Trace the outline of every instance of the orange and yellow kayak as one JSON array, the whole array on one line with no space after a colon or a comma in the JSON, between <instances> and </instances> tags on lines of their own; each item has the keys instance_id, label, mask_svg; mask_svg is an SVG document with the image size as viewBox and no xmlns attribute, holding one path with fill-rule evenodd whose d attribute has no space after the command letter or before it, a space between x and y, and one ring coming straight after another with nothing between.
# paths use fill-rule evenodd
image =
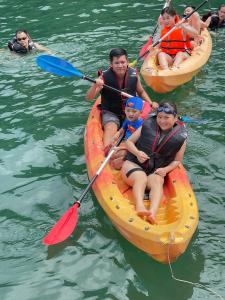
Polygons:
<instances>
[{"instance_id":1,"label":"orange and yellow kayak","mask_svg":"<svg viewBox=\"0 0 225 300\"><path fill-rule=\"evenodd\" d=\"M111 221L122 235L131 243L148 254L156 260L162 263L174 262L186 249L198 225L198 209L197 202L184 167L181 165L167 175L164 186L164 194L156 217L157 225L153 225L138 216L135 210L134 198L131 189L127 184L123 182L120 171L112 169L109 163L99 175L92 188L99 203ZM100 111L97 106L101 99L97 99L91 111L88 119L84 138L86 162L89 178L93 177L104 159L103 145L102 138L103 133L100 116ZM145 200L146 207L150 206L150 200Z\"/></svg>"},{"instance_id":2,"label":"orange and yellow kayak","mask_svg":"<svg viewBox=\"0 0 225 300\"><path fill-rule=\"evenodd\" d=\"M207 29L204 29L201 34L203 39L202 43L193 50L191 56L186 60L180 64L176 70L170 70L172 69L164 70L160 69L158 63L156 56L154 52L149 54L145 59L140 72L144 80L149 87L156 92L161 93L166 93L171 91L175 89L179 86L192 80L193 76L197 74L207 62L211 54L212 48L212 42L210 34Z\"/></svg>"}]
</instances>

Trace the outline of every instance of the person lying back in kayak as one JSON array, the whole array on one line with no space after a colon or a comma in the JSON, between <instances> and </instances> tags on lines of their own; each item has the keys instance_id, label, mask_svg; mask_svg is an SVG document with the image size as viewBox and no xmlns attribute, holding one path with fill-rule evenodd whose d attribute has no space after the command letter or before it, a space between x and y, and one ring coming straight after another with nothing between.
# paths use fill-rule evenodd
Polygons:
<instances>
[{"instance_id":1,"label":"person lying back in kayak","mask_svg":"<svg viewBox=\"0 0 225 300\"><path fill-rule=\"evenodd\" d=\"M126 50L120 48L116 48L111 50L110 55L109 53L110 64L109 68L105 71L101 72L99 78L96 79L96 83L91 86L86 95L86 100L93 100L100 91L101 95L102 125L104 129L103 140L103 144L106 148L110 143L112 138L120 127L125 117L124 111L126 98L125 100L122 95L118 93L103 87L104 83L115 88L123 91L136 97L136 94L145 101L149 102L153 107L157 107L157 103L152 102L150 98L143 88L139 77L135 69L129 67L128 62L127 54Z\"/></svg>"},{"instance_id":2,"label":"person lying back in kayak","mask_svg":"<svg viewBox=\"0 0 225 300\"><path fill-rule=\"evenodd\" d=\"M15 36L9 43L8 41L8 48L12 51L18 54L25 54L33 52L37 50L41 51L45 51L51 54L51 53L48 49L37 43L32 41L32 40L29 34L26 30L22 30L22 29L16 31Z\"/></svg>"},{"instance_id":3,"label":"person lying back in kayak","mask_svg":"<svg viewBox=\"0 0 225 300\"><path fill-rule=\"evenodd\" d=\"M225 27L225 4L221 4L216 12L209 12L202 17L202 21L204 21L207 27L213 31L217 30L219 28Z\"/></svg>"},{"instance_id":4,"label":"person lying back in kayak","mask_svg":"<svg viewBox=\"0 0 225 300\"><path fill-rule=\"evenodd\" d=\"M195 38L190 38L190 43L191 49L192 49L197 46L201 43L203 39L200 34L201 34L201 30L206 28L207 27L206 25L201 19L197 11L195 11L191 16L190 18L185 21L196 30L198 34ZM189 6L189 5L185 7L184 11L183 18L187 16L192 13L195 9L197 7L193 6Z\"/></svg>"},{"instance_id":5,"label":"person lying back in kayak","mask_svg":"<svg viewBox=\"0 0 225 300\"><path fill-rule=\"evenodd\" d=\"M137 97L131 97L133 98L129 98L126 102L125 111L126 118L123 123L122 126L113 137L111 141L112 146L116 143L119 138L119 137L124 135L124 139L126 140L142 125L143 121L141 117L141 113L143 108L143 101L141 98ZM127 153L126 147L122 146L123 147L118 147L116 152L113 156L111 160L111 166L117 170L121 169L125 157Z\"/></svg>"},{"instance_id":6,"label":"person lying back in kayak","mask_svg":"<svg viewBox=\"0 0 225 300\"><path fill-rule=\"evenodd\" d=\"M190 56L191 47L190 42L190 37L195 37L199 36L198 31L187 23L182 23L176 28L160 43L159 48L158 59L160 67L165 70L169 68L169 66L173 66L173 68L177 68L180 63L185 60ZM161 31L160 36L163 37L167 33L179 22L179 18L176 12L173 8L167 7L162 10L161 14L162 18L163 28ZM149 50L151 51L151 46Z\"/></svg>"},{"instance_id":7,"label":"person lying back in kayak","mask_svg":"<svg viewBox=\"0 0 225 300\"><path fill-rule=\"evenodd\" d=\"M164 102L164 103L159 104L156 115L149 115L144 121L142 126L135 131L132 135L125 143L128 150L128 154L121 170L124 181L133 188L133 195L134 193L137 214L141 217L145 217L150 223L154 224L155 222L156 215L163 193L163 185L165 176L179 165L183 158L186 146L187 132L185 125L178 120L176 104ZM150 211L146 209L143 201L145 190L146 188L150 190L149 197L151 201Z\"/></svg>"}]
</instances>

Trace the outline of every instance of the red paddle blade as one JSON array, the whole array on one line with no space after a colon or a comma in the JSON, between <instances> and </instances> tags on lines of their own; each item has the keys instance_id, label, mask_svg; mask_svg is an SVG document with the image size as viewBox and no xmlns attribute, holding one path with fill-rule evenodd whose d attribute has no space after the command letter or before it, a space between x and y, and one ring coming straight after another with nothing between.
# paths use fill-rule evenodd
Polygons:
<instances>
[{"instance_id":1,"label":"red paddle blade","mask_svg":"<svg viewBox=\"0 0 225 300\"><path fill-rule=\"evenodd\" d=\"M73 231L76 226L78 219L78 211L79 203L76 202L73 206L68 209L60 219L53 227L48 234L44 237L43 242L46 245L51 245L59 243L63 241L71 235Z\"/></svg>"},{"instance_id":2,"label":"red paddle blade","mask_svg":"<svg viewBox=\"0 0 225 300\"><path fill-rule=\"evenodd\" d=\"M141 49L139 53L139 57L140 57L145 54L146 50L147 52L148 45L149 47L152 43L152 37L149 38L149 39L144 45Z\"/></svg>"}]
</instances>

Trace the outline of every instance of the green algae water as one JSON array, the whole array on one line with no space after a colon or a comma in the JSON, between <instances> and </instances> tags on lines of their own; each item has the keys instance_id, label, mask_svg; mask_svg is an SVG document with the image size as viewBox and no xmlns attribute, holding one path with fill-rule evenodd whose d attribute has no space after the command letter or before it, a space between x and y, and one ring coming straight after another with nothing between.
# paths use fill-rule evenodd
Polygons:
<instances>
[{"instance_id":1,"label":"green algae water","mask_svg":"<svg viewBox=\"0 0 225 300\"><path fill-rule=\"evenodd\" d=\"M58 56L69 61L84 74L95 77L98 68L107 69L109 50L114 47L124 47L128 51L130 60L136 59L145 37L152 32L164 2L157 0L94 1L32 0L0 0L0 49L0 162L0 300L67 300L86 299L141 300L150 299L155 300L220 299L215 294L195 286L173 280L168 266L158 263L130 244L120 235L107 218L91 191L86 197L79 211L79 220L76 229L71 237L61 244L45 248L41 239L81 193L88 183L84 154L83 139L86 121L91 107L83 98L90 84L77 78L69 79L58 77L42 71L36 66L35 59L38 54L19 56L11 54L6 46L17 28L26 28L35 41L47 47ZM159 95L146 88L152 98L158 101L163 99L174 100L177 104L182 115L207 120L205 124L188 124L189 134L188 145L184 160L198 202L200 218L198 229L187 250L172 266L176 277L205 285L225 298L225 220L224 216L225 200L224 180L225 176L225 101L224 97L225 75L224 61L225 31L221 31L212 36L213 50L209 62L192 81L166 95ZM181 14L186 3L174 0L174 5ZM222 1L211 1L212 8L217 8ZM201 13L207 12L208 6L201 8ZM192 4L197 6L200 2L193 0Z\"/></svg>"}]
</instances>

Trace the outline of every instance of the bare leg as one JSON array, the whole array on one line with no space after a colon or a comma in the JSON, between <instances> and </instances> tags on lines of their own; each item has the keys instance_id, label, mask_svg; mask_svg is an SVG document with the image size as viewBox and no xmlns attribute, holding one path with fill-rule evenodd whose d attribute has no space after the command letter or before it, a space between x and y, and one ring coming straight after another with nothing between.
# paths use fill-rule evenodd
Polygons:
<instances>
[{"instance_id":1,"label":"bare leg","mask_svg":"<svg viewBox=\"0 0 225 300\"><path fill-rule=\"evenodd\" d=\"M136 171L128 176L127 178L126 174L128 171L134 168L139 167L138 165L129 161L125 161L122 167L122 174L123 178L127 184L128 184L133 187L133 192L136 204L136 210L138 215L141 216L145 216L149 215L149 211L145 208L143 199L144 197L144 193L147 183L147 176L144 171Z\"/></svg>"},{"instance_id":2,"label":"bare leg","mask_svg":"<svg viewBox=\"0 0 225 300\"><path fill-rule=\"evenodd\" d=\"M167 54L164 52L160 52L158 55L158 59L160 67L164 70L168 69L170 64L172 64L172 57L171 57Z\"/></svg>"},{"instance_id":3,"label":"bare leg","mask_svg":"<svg viewBox=\"0 0 225 300\"><path fill-rule=\"evenodd\" d=\"M179 64L181 64L183 61L187 59L187 56L188 54L184 52L178 52L175 57L173 65L174 68L177 68Z\"/></svg>"},{"instance_id":4,"label":"bare leg","mask_svg":"<svg viewBox=\"0 0 225 300\"><path fill-rule=\"evenodd\" d=\"M156 174L152 174L148 176L148 180L147 185L150 190L151 205L150 210L150 214L148 218L149 222L153 224L155 223L155 219L156 215L162 196L163 192L163 188L164 178Z\"/></svg>"},{"instance_id":5,"label":"bare leg","mask_svg":"<svg viewBox=\"0 0 225 300\"><path fill-rule=\"evenodd\" d=\"M103 146L105 147L109 145L113 136L116 134L118 127L117 129L117 124L113 122L109 122L107 123L106 123L104 127L103 142Z\"/></svg>"}]
</instances>

